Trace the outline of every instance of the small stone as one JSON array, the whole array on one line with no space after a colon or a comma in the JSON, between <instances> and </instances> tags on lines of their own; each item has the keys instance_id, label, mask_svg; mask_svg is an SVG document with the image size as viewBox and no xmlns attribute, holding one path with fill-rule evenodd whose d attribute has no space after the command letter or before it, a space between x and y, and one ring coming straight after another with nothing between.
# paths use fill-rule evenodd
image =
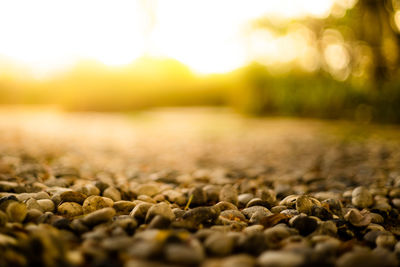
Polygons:
<instances>
[{"instance_id":1,"label":"small stone","mask_svg":"<svg viewBox=\"0 0 400 267\"><path fill-rule=\"evenodd\" d=\"M269 203L271 208L274 204L275 206L276 198L276 194L273 190L269 189L260 189L258 190L257 191L256 196Z\"/></svg>"},{"instance_id":2,"label":"small stone","mask_svg":"<svg viewBox=\"0 0 400 267\"><path fill-rule=\"evenodd\" d=\"M298 230L301 235L305 236L310 234L315 231L318 225L317 221L315 218L302 214L300 214L290 219L289 224L293 227Z\"/></svg>"},{"instance_id":3,"label":"small stone","mask_svg":"<svg viewBox=\"0 0 400 267\"><path fill-rule=\"evenodd\" d=\"M261 216L268 216L273 214L266 208L262 206L251 206L253 207L246 208L241 211L249 220L257 211Z\"/></svg>"},{"instance_id":4,"label":"small stone","mask_svg":"<svg viewBox=\"0 0 400 267\"><path fill-rule=\"evenodd\" d=\"M111 204L106 198L98 196L90 196L83 202L83 206L82 206L84 215L100 209L113 206L113 203L111 199Z\"/></svg>"},{"instance_id":5,"label":"small stone","mask_svg":"<svg viewBox=\"0 0 400 267\"><path fill-rule=\"evenodd\" d=\"M171 222L172 221L165 217L160 215L155 215L157 216L154 216L150 223L149 222L148 229L167 229L171 223Z\"/></svg>"},{"instance_id":6,"label":"small stone","mask_svg":"<svg viewBox=\"0 0 400 267\"><path fill-rule=\"evenodd\" d=\"M114 187L108 187L108 188L104 190L103 195L105 197L107 197L111 199L115 202L116 201L120 201L121 199L121 194L118 189L117 189Z\"/></svg>"},{"instance_id":7,"label":"small stone","mask_svg":"<svg viewBox=\"0 0 400 267\"><path fill-rule=\"evenodd\" d=\"M37 204L41 207L42 211L46 212L48 211L53 212L55 208L54 202L52 200L48 199L39 199L41 200L37 200Z\"/></svg>"},{"instance_id":8,"label":"small stone","mask_svg":"<svg viewBox=\"0 0 400 267\"><path fill-rule=\"evenodd\" d=\"M245 217L240 211L236 210L225 210L220 213L220 216L230 220L235 220L246 221L246 219Z\"/></svg>"},{"instance_id":9,"label":"small stone","mask_svg":"<svg viewBox=\"0 0 400 267\"><path fill-rule=\"evenodd\" d=\"M234 247L235 241L234 243L234 238L226 234L220 233L219 234L218 232L211 235L205 240L204 245L208 253L214 256L226 256L232 253Z\"/></svg>"},{"instance_id":10,"label":"small stone","mask_svg":"<svg viewBox=\"0 0 400 267\"><path fill-rule=\"evenodd\" d=\"M338 229L337 228L336 224L332 221L330 220L328 221L323 221L319 222L316 232L317 233L321 235L326 235L335 237L337 234Z\"/></svg>"},{"instance_id":11,"label":"small stone","mask_svg":"<svg viewBox=\"0 0 400 267\"><path fill-rule=\"evenodd\" d=\"M393 206L397 208L398 209L400 209L400 198L395 198L393 199L392 200Z\"/></svg>"},{"instance_id":12,"label":"small stone","mask_svg":"<svg viewBox=\"0 0 400 267\"><path fill-rule=\"evenodd\" d=\"M98 190L99 190L99 194L97 194L98 196L101 193L103 193L105 189L109 187L109 184L102 181L96 181L94 185ZM90 186L94 186L92 185L90 184ZM89 186L88 184L87 186Z\"/></svg>"},{"instance_id":13,"label":"small stone","mask_svg":"<svg viewBox=\"0 0 400 267\"><path fill-rule=\"evenodd\" d=\"M14 182L4 181L0 181L0 192L11 192L18 193L20 191L20 187L18 183Z\"/></svg>"},{"instance_id":14,"label":"small stone","mask_svg":"<svg viewBox=\"0 0 400 267\"><path fill-rule=\"evenodd\" d=\"M213 206L213 207L217 209L221 212L225 210L237 210L238 208L233 204L229 202L223 201L221 201L219 202Z\"/></svg>"},{"instance_id":15,"label":"small stone","mask_svg":"<svg viewBox=\"0 0 400 267\"><path fill-rule=\"evenodd\" d=\"M333 218L333 216L327 209L322 206L319 206L313 205L311 214L316 217L320 218L322 220L329 220Z\"/></svg>"},{"instance_id":16,"label":"small stone","mask_svg":"<svg viewBox=\"0 0 400 267\"><path fill-rule=\"evenodd\" d=\"M393 234L392 234L389 232L385 232L385 233L378 235L375 242L376 242L377 247L380 247L392 250L394 246L395 246L397 241Z\"/></svg>"},{"instance_id":17,"label":"small stone","mask_svg":"<svg viewBox=\"0 0 400 267\"><path fill-rule=\"evenodd\" d=\"M296 200L296 210L300 213L304 213L308 215L311 215L312 211L313 202L310 198L310 197L304 195L300 195Z\"/></svg>"},{"instance_id":18,"label":"small stone","mask_svg":"<svg viewBox=\"0 0 400 267\"><path fill-rule=\"evenodd\" d=\"M280 205L276 206L275 206L271 208L271 212L275 214L279 213L286 209L286 206Z\"/></svg>"},{"instance_id":19,"label":"small stone","mask_svg":"<svg viewBox=\"0 0 400 267\"><path fill-rule=\"evenodd\" d=\"M181 218L185 220L195 224L196 225L214 221L218 218L220 212L217 209L209 207L198 207L190 210L185 213Z\"/></svg>"},{"instance_id":20,"label":"small stone","mask_svg":"<svg viewBox=\"0 0 400 267\"><path fill-rule=\"evenodd\" d=\"M174 190L167 190L163 192L163 194L169 202L175 203L180 206L184 206L187 202L187 199L184 194L178 191Z\"/></svg>"},{"instance_id":21,"label":"small stone","mask_svg":"<svg viewBox=\"0 0 400 267\"><path fill-rule=\"evenodd\" d=\"M245 228L243 230L244 233L249 234L259 233L263 231L264 230L264 226L263 225L255 224L256 225L252 225Z\"/></svg>"},{"instance_id":22,"label":"small stone","mask_svg":"<svg viewBox=\"0 0 400 267\"><path fill-rule=\"evenodd\" d=\"M87 196L81 193L74 191L67 191L62 193L61 192L60 197L62 202L75 202L81 204L84 202L87 197Z\"/></svg>"},{"instance_id":23,"label":"small stone","mask_svg":"<svg viewBox=\"0 0 400 267\"><path fill-rule=\"evenodd\" d=\"M7 214L0 210L0 227L3 227L7 222Z\"/></svg>"},{"instance_id":24,"label":"small stone","mask_svg":"<svg viewBox=\"0 0 400 267\"><path fill-rule=\"evenodd\" d=\"M114 209L112 208L103 208L86 215L83 219L83 221L86 225L91 226L99 224L111 220L116 213Z\"/></svg>"},{"instance_id":25,"label":"small stone","mask_svg":"<svg viewBox=\"0 0 400 267\"><path fill-rule=\"evenodd\" d=\"M244 194L240 194L238 197L238 203L239 207L244 208L242 207L246 207L247 203L254 198L254 195L250 193L246 193Z\"/></svg>"},{"instance_id":26,"label":"small stone","mask_svg":"<svg viewBox=\"0 0 400 267\"><path fill-rule=\"evenodd\" d=\"M130 216L138 220L144 220L148 211L154 204L143 202L138 204L137 204L133 210L131 211Z\"/></svg>"},{"instance_id":27,"label":"small stone","mask_svg":"<svg viewBox=\"0 0 400 267\"><path fill-rule=\"evenodd\" d=\"M207 185L203 187L203 191L205 192L207 200L208 203L212 203L213 204L218 202L219 201L219 197L220 187L213 185Z\"/></svg>"},{"instance_id":28,"label":"small stone","mask_svg":"<svg viewBox=\"0 0 400 267\"><path fill-rule=\"evenodd\" d=\"M281 205L285 206L289 208L295 208L297 199L300 196L296 195L290 195L286 197L281 201L280 201L279 205Z\"/></svg>"},{"instance_id":29,"label":"small stone","mask_svg":"<svg viewBox=\"0 0 400 267\"><path fill-rule=\"evenodd\" d=\"M58 214L59 214L68 218L71 218L82 215L83 213L83 209L81 205L75 202L64 202L57 208Z\"/></svg>"},{"instance_id":30,"label":"small stone","mask_svg":"<svg viewBox=\"0 0 400 267\"><path fill-rule=\"evenodd\" d=\"M133 202L129 201L121 200L122 201L118 201L114 202L113 207L119 215L124 214L128 214L134 209L135 205Z\"/></svg>"},{"instance_id":31,"label":"small stone","mask_svg":"<svg viewBox=\"0 0 400 267\"><path fill-rule=\"evenodd\" d=\"M160 192L160 188L158 185L150 184L142 184L138 186L135 191L136 191L136 195L146 195L151 197L155 195Z\"/></svg>"},{"instance_id":32,"label":"small stone","mask_svg":"<svg viewBox=\"0 0 400 267\"><path fill-rule=\"evenodd\" d=\"M371 219L371 223L379 224L383 224L384 223L384 219L380 214L376 213L370 213Z\"/></svg>"},{"instance_id":33,"label":"small stone","mask_svg":"<svg viewBox=\"0 0 400 267\"><path fill-rule=\"evenodd\" d=\"M98 183L102 183L99 181L95 183L97 184L95 185L91 184L87 184L81 188L79 189L80 193L89 197L90 196L96 196L100 195L101 191L102 193L104 189L100 189L97 185Z\"/></svg>"},{"instance_id":34,"label":"small stone","mask_svg":"<svg viewBox=\"0 0 400 267\"><path fill-rule=\"evenodd\" d=\"M202 187L195 187L191 189L190 189L188 193L188 197L190 201L190 206L193 207L204 205L207 201L207 196L205 192L203 191Z\"/></svg>"},{"instance_id":35,"label":"small stone","mask_svg":"<svg viewBox=\"0 0 400 267\"><path fill-rule=\"evenodd\" d=\"M43 212L44 212L44 211L40 205L39 204L37 200L33 198L29 198L25 203L27 207L28 210L35 209L39 210Z\"/></svg>"},{"instance_id":36,"label":"small stone","mask_svg":"<svg viewBox=\"0 0 400 267\"><path fill-rule=\"evenodd\" d=\"M245 254L237 254L239 255L235 255L224 258L222 262L221 263L221 267L244 267L242 266L250 267L254 267L256 264L256 260L252 256Z\"/></svg>"},{"instance_id":37,"label":"small stone","mask_svg":"<svg viewBox=\"0 0 400 267\"><path fill-rule=\"evenodd\" d=\"M60 219L56 219L52 222L52 226L53 226L59 229L64 229L68 230L70 229L69 224L70 226L70 221L68 219L64 218L58 218Z\"/></svg>"},{"instance_id":38,"label":"small stone","mask_svg":"<svg viewBox=\"0 0 400 267\"><path fill-rule=\"evenodd\" d=\"M238 204L238 193L236 187L228 184L227 185L223 186L220 192L219 196L219 200L229 202L235 205L236 207Z\"/></svg>"},{"instance_id":39,"label":"small stone","mask_svg":"<svg viewBox=\"0 0 400 267\"><path fill-rule=\"evenodd\" d=\"M327 207L332 213L338 216L342 216L342 212L343 206L340 200L330 198L332 199L327 199L323 201L321 203L323 207Z\"/></svg>"},{"instance_id":40,"label":"small stone","mask_svg":"<svg viewBox=\"0 0 400 267\"><path fill-rule=\"evenodd\" d=\"M359 249L354 251L343 254L337 261L336 266L341 267L351 267L355 266L374 267L376 266L393 267L397 266L398 263L396 259L393 254L385 253L375 253L367 249Z\"/></svg>"},{"instance_id":41,"label":"small stone","mask_svg":"<svg viewBox=\"0 0 400 267\"><path fill-rule=\"evenodd\" d=\"M171 221L175 220L175 216L168 204L164 202L161 202L150 207L146 215L145 220L146 222L150 222L154 216L159 215L163 217L164 217L170 221Z\"/></svg>"},{"instance_id":42,"label":"small stone","mask_svg":"<svg viewBox=\"0 0 400 267\"><path fill-rule=\"evenodd\" d=\"M352 191L352 204L357 207L360 208L366 208L372 205L373 203L373 199L372 195L368 189L362 186L359 186Z\"/></svg>"},{"instance_id":43,"label":"small stone","mask_svg":"<svg viewBox=\"0 0 400 267\"><path fill-rule=\"evenodd\" d=\"M27 215L25 219L26 222L32 222L36 223L37 222L39 217L43 215L43 212L37 209L30 209L32 210L28 210Z\"/></svg>"},{"instance_id":44,"label":"small stone","mask_svg":"<svg viewBox=\"0 0 400 267\"><path fill-rule=\"evenodd\" d=\"M168 262L173 263L185 265L196 265L203 261L205 257L204 251L200 243L196 239L192 239L189 245L183 244L175 244L173 243L166 246L164 254Z\"/></svg>"},{"instance_id":45,"label":"small stone","mask_svg":"<svg viewBox=\"0 0 400 267\"><path fill-rule=\"evenodd\" d=\"M344 217L345 219L353 225L357 227L363 227L368 226L371 222L371 217L368 212L363 212L362 214L359 210L355 209L350 209L346 214Z\"/></svg>"},{"instance_id":46,"label":"small stone","mask_svg":"<svg viewBox=\"0 0 400 267\"><path fill-rule=\"evenodd\" d=\"M262 206L268 208L272 207L271 206L269 202L265 201L260 198L254 198L252 199L247 203L246 208L254 206Z\"/></svg>"},{"instance_id":47,"label":"small stone","mask_svg":"<svg viewBox=\"0 0 400 267\"><path fill-rule=\"evenodd\" d=\"M13 202L9 204L6 210L7 215L9 219L9 221L13 222L17 222L19 223L23 222L27 214L28 209L27 208L26 204L17 202Z\"/></svg>"},{"instance_id":48,"label":"small stone","mask_svg":"<svg viewBox=\"0 0 400 267\"><path fill-rule=\"evenodd\" d=\"M157 203L153 198L146 195L140 195L137 197L138 198L136 199L141 201L150 203L155 204Z\"/></svg>"},{"instance_id":49,"label":"small stone","mask_svg":"<svg viewBox=\"0 0 400 267\"><path fill-rule=\"evenodd\" d=\"M292 267L303 266L303 265L305 261L304 256L301 255L294 252L286 251L268 251L263 253L258 257L257 262L259 266L263 266L268 267L272 266L275 267Z\"/></svg>"},{"instance_id":50,"label":"small stone","mask_svg":"<svg viewBox=\"0 0 400 267\"><path fill-rule=\"evenodd\" d=\"M300 214L299 213L296 209L295 209L286 209L282 211L279 213L292 217Z\"/></svg>"},{"instance_id":51,"label":"small stone","mask_svg":"<svg viewBox=\"0 0 400 267\"><path fill-rule=\"evenodd\" d=\"M294 235L298 234L298 231L292 228L290 228L285 224L279 224L272 227L268 228L264 230L264 238L270 242L270 246L275 247L277 248L279 242L292 235Z\"/></svg>"}]
</instances>

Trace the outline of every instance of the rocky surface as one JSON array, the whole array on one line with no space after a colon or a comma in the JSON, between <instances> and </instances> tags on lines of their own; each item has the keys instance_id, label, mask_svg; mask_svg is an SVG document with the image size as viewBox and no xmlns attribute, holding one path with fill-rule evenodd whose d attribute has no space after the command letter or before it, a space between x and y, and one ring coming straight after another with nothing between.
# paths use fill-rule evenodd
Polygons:
<instances>
[{"instance_id":1,"label":"rocky surface","mask_svg":"<svg viewBox=\"0 0 400 267\"><path fill-rule=\"evenodd\" d=\"M186 113L182 115L172 112L156 113L133 119L115 115L84 114L14 113L0 112L0 266L200 266L204 267L227 266L398 266L400 261L400 130L390 126L379 127L332 122L266 119L244 119L230 114Z\"/></svg>"}]
</instances>

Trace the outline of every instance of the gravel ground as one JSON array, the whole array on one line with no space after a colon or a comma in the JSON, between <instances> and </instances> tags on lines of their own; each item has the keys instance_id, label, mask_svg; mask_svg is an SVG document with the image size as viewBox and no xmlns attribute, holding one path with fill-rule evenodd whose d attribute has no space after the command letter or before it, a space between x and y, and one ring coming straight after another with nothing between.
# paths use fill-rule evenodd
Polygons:
<instances>
[{"instance_id":1,"label":"gravel ground","mask_svg":"<svg viewBox=\"0 0 400 267\"><path fill-rule=\"evenodd\" d=\"M245 118L221 109L169 109L130 115L83 113L13 109L2 109L0 115L0 266L203 266L399 266L400 255L400 128L395 126L358 125L354 123L275 118L263 119Z\"/></svg>"}]
</instances>

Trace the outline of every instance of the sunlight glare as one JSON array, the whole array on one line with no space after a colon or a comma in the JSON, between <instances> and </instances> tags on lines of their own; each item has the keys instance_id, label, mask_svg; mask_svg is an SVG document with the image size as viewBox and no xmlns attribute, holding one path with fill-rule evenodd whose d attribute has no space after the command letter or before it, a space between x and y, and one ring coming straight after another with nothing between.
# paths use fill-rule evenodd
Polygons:
<instances>
[{"instance_id":1,"label":"sunlight glare","mask_svg":"<svg viewBox=\"0 0 400 267\"><path fill-rule=\"evenodd\" d=\"M262 16L280 17L286 19L305 16L323 17L327 15L334 0L292 0L270 1L257 0L249 1L223 0L218 1L204 0L193 0L145 1L141 0L131 1L126 0L106 1L88 0L84 1L74 0L67 1L47 0L32 1L28 0L18 0L10 1L0 0L0 56L11 58L16 62L32 67L36 73L43 74L51 71L65 68L83 59L93 59L111 66L128 64L144 55L173 58L185 64L198 73L220 73L227 72L249 63L255 57L247 49L249 41L243 33L251 21ZM292 60L295 56L291 52L278 55L281 61ZM290 50L294 47L282 39L282 44ZM150 16L154 16L154 24L148 22ZM265 48L264 53L272 52ZM263 50L261 46L256 50ZM268 46L273 47L278 44Z\"/></svg>"}]
</instances>

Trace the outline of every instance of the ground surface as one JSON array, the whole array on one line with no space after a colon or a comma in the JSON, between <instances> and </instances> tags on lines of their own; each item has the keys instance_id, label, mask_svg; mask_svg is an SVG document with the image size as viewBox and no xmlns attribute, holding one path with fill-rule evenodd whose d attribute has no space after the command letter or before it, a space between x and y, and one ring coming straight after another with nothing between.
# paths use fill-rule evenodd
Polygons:
<instances>
[{"instance_id":1,"label":"ground surface","mask_svg":"<svg viewBox=\"0 0 400 267\"><path fill-rule=\"evenodd\" d=\"M221 109L170 109L129 115L62 112L12 109L2 109L0 113L0 212L0 252L5 256L0 259L0 266L56 266L151 266L155 264L219 266L281 266L326 265L351 266L355 263L396 267L400 249L398 241L400 235L399 211L400 207L400 128L395 126L358 125L353 123L280 118L255 119L242 117ZM99 194L107 199L89 197Z\"/></svg>"}]
</instances>

